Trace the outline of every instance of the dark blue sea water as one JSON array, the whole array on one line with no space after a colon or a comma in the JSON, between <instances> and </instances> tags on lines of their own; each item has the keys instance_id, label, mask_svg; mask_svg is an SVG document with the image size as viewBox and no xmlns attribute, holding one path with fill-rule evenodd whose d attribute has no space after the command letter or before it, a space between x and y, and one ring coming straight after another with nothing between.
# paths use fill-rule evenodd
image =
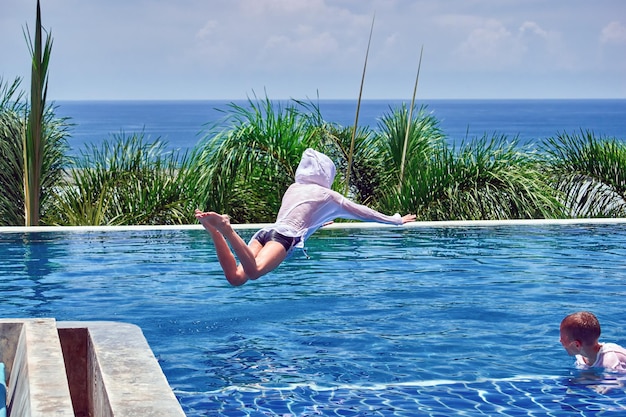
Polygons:
<instances>
[{"instance_id":1,"label":"dark blue sea water","mask_svg":"<svg viewBox=\"0 0 626 417\"><path fill-rule=\"evenodd\" d=\"M455 143L485 135L505 135L523 145L562 133L577 134L581 129L593 131L598 136L606 136L626 139L626 99L597 100L431 100L415 103L424 106L440 121L440 126L451 142ZM167 142L170 149L188 150L194 147L207 131L207 127L220 122L230 110L229 103L246 106L247 101L222 101L56 101L58 117L70 117L74 125L71 130L70 145L74 155L88 143L98 143L114 134L143 132L149 140L161 139ZM354 126L357 106L357 100L324 100L316 102L325 121L347 126ZM379 118L402 106L403 100L363 100L361 104L358 125L377 129ZM406 105L410 105L410 100L405 100Z\"/></svg>"}]
</instances>

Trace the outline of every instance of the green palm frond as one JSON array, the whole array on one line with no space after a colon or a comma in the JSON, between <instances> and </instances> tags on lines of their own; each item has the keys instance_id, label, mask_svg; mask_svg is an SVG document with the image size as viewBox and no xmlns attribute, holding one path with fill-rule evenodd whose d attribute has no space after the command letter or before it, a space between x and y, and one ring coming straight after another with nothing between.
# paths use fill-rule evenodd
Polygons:
<instances>
[{"instance_id":1,"label":"green palm frond","mask_svg":"<svg viewBox=\"0 0 626 417\"><path fill-rule=\"evenodd\" d=\"M457 152L454 148L440 147L420 164L410 165L407 174L407 178L399 193L387 195L388 204L398 204L408 212L415 212L421 220L468 220L491 219L543 218L560 216L562 212L554 190L550 186L539 165L530 154L519 151L514 141L510 141L504 136L495 136L490 137L486 136L461 145Z\"/></svg>"},{"instance_id":2,"label":"green palm frond","mask_svg":"<svg viewBox=\"0 0 626 417\"><path fill-rule=\"evenodd\" d=\"M404 102L400 108L390 108L390 111L382 116L378 124L380 136L378 140L381 142L386 158L385 162L387 170L394 175L393 181L400 181L400 174L403 163L404 148L406 143L406 159L405 164L408 166L421 164L423 160L428 158L434 153L439 152L444 145L444 136L439 126L439 122L432 114L428 113L426 106L421 106L417 112L410 112ZM413 119L410 124L408 123L409 113ZM409 125L409 132L406 131Z\"/></svg>"},{"instance_id":3,"label":"green palm frond","mask_svg":"<svg viewBox=\"0 0 626 417\"><path fill-rule=\"evenodd\" d=\"M0 195L0 225L25 225L24 143L27 121L25 117L29 109L23 99L25 95L18 91L19 78L10 85L0 81L0 183L3 191ZM67 140L69 124L68 119L55 117L55 110L52 105L48 105L43 115L42 124L43 144L39 183L40 192L38 197L39 207L38 212L42 218L50 208L51 202L55 197L55 193L59 185L63 182L64 172L68 162L66 154L68 147Z\"/></svg>"},{"instance_id":4,"label":"green palm frond","mask_svg":"<svg viewBox=\"0 0 626 417\"><path fill-rule=\"evenodd\" d=\"M388 113L384 114L379 121L376 139L380 152L380 157L382 165L380 186L377 193L378 208L386 212L415 212L415 205L429 190L434 184L425 178L420 182L415 180L426 175L432 175L434 171L429 171L426 167L434 168L432 164L436 162L435 157L440 156L445 148L445 137L440 129L438 120L422 105L417 111L411 112L404 103L398 108L390 108ZM413 118L409 124L409 117Z\"/></svg>"},{"instance_id":5,"label":"green palm frond","mask_svg":"<svg viewBox=\"0 0 626 417\"><path fill-rule=\"evenodd\" d=\"M192 221L195 191L191 186L193 173L190 169L187 156L165 150L166 143L161 141L147 142L142 134L127 135L113 135L112 140L105 140L99 146L93 145L82 151L73 168L70 172L71 178L66 186L57 193L55 208L45 220L47 224L83 225L184 224Z\"/></svg>"},{"instance_id":6,"label":"green palm frond","mask_svg":"<svg viewBox=\"0 0 626 417\"><path fill-rule=\"evenodd\" d=\"M0 111L11 111L19 113L24 111L24 102L23 104L24 93L18 90L21 83L21 79L19 77L14 79L13 83L6 83L0 75Z\"/></svg>"},{"instance_id":7,"label":"green palm frond","mask_svg":"<svg viewBox=\"0 0 626 417\"><path fill-rule=\"evenodd\" d=\"M335 163L337 170L337 174L333 188L338 191L344 192L348 182L345 176L350 171L350 178L347 197L364 204L370 204L374 202L377 192L384 180L385 176L382 157L382 153L375 134L369 127L358 128L356 134L353 127L343 127L336 125L326 124L324 134L321 138L320 150L330 157ZM349 163L350 149L352 149L352 161L351 170L346 169Z\"/></svg>"},{"instance_id":8,"label":"green palm frond","mask_svg":"<svg viewBox=\"0 0 626 417\"><path fill-rule=\"evenodd\" d=\"M454 207L448 207L460 219L512 219L545 218L560 216L561 212L556 196L539 167L530 154L519 151L515 141L508 141L506 136L495 136L490 138L485 137L472 143L461 150L457 156L455 165L455 180Z\"/></svg>"},{"instance_id":9,"label":"green palm frond","mask_svg":"<svg viewBox=\"0 0 626 417\"><path fill-rule=\"evenodd\" d=\"M21 80L17 79L11 84L5 83L0 77L0 186L2 190L0 194L0 225L24 225L24 195L23 172L23 158L22 141L25 123L23 117L25 106L21 99L22 95L17 91Z\"/></svg>"},{"instance_id":10,"label":"green palm frond","mask_svg":"<svg viewBox=\"0 0 626 417\"><path fill-rule=\"evenodd\" d=\"M563 193L563 201L570 215L574 217L617 217L626 216L626 143L615 138L598 138L590 131L581 131L579 135L570 135L566 133L560 133L555 137L546 139L542 144L542 149L547 157L545 163L547 171L551 177L554 187Z\"/></svg>"}]
</instances>

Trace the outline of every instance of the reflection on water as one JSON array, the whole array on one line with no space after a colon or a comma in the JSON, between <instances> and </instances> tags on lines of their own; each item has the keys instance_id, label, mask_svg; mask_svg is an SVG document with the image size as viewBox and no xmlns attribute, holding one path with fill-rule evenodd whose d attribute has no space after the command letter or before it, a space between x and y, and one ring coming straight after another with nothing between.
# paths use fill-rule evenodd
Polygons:
<instances>
[{"instance_id":1,"label":"reflection on water","mask_svg":"<svg viewBox=\"0 0 626 417\"><path fill-rule=\"evenodd\" d=\"M58 283L48 281L47 277L54 273L58 267L55 263L56 258L65 256L63 246L57 244L59 238L43 233L28 233L24 234L16 234L0 235L0 249L3 261L3 278L0 282L3 298L3 305L10 304L23 307L25 313L21 316L38 317L54 314L49 308L49 304L59 297L52 295L56 290L63 287Z\"/></svg>"},{"instance_id":2,"label":"reflection on water","mask_svg":"<svg viewBox=\"0 0 626 417\"><path fill-rule=\"evenodd\" d=\"M514 226L458 228L404 228L321 230L308 241L309 261L298 253L271 274L237 289L226 283L207 234L203 230L14 234L0 234L0 297L3 317L54 317L58 320L116 320L138 324L143 330L170 383L188 415L294 415L494 415L592 415L599 410L626 410L624 386L601 393L581 381L559 341L558 326L563 316L580 309L595 311L603 326L602 340L626 344L624 296L626 287L626 225L573 225L569 226Z\"/></svg>"},{"instance_id":3,"label":"reflection on water","mask_svg":"<svg viewBox=\"0 0 626 417\"><path fill-rule=\"evenodd\" d=\"M602 369L588 369L575 372L568 382L570 387L575 388L587 388L592 390L599 394L604 394L615 393L620 396L624 394L624 387L626 384L626 374L622 374L613 372L607 372Z\"/></svg>"}]
</instances>

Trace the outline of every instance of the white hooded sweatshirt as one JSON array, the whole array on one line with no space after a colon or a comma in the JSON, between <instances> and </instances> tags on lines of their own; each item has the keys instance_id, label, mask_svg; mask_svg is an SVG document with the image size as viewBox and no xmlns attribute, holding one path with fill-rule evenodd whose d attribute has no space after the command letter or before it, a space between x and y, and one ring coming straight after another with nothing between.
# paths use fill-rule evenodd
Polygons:
<instances>
[{"instance_id":1,"label":"white hooded sweatshirt","mask_svg":"<svg viewBox=\"0 0 626 417\"><path fill-rule=\"evenodd\" d=\"M300 238L296 247L303 248L305 240L324 224L338 218L402 225L402 216L397 213L393 216L386 215L365 206L353 202L331 189L336 172L335 165L328 156L309 148L305 150L296 172L295 181L286 191L275 223L262 230L272 229L285 236Z\"/></svg>"}]
</instances>

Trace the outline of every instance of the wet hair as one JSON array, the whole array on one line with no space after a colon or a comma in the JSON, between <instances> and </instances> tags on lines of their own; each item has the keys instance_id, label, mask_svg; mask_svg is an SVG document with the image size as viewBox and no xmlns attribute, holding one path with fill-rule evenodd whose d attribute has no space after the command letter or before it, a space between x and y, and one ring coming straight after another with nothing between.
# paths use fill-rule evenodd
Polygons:
<instances>
[{"instance_id":1,"label":"wet hair","mask_svg":"<svg viewBox=\"0 0 626 417\"><path fill-rule=\"evenodd\" d=\"M567 333L571 339L580 341L581 343L586 344L594 343L599 339L601 332L600 324L597 318L593 313L586 311L582 311L580 312L572 313L564 318L561 323L561 329Z\"/></svg>"}]
</instances>

